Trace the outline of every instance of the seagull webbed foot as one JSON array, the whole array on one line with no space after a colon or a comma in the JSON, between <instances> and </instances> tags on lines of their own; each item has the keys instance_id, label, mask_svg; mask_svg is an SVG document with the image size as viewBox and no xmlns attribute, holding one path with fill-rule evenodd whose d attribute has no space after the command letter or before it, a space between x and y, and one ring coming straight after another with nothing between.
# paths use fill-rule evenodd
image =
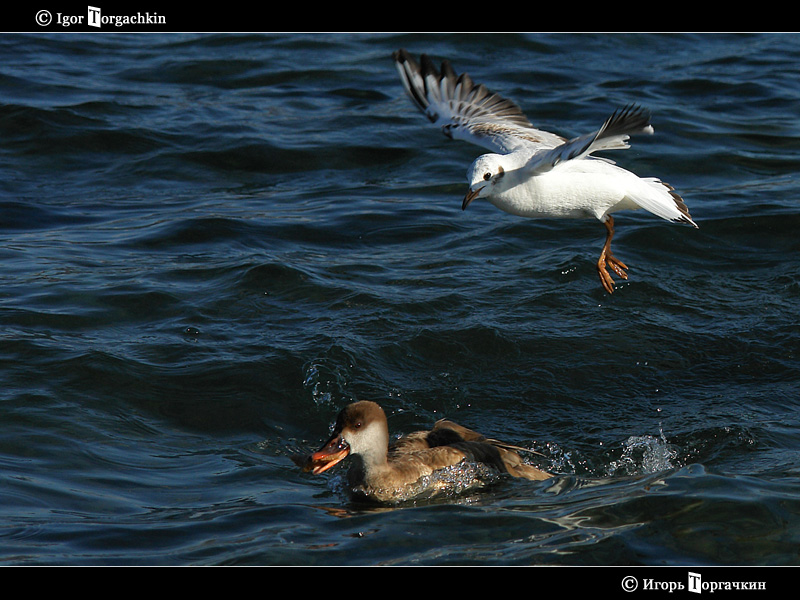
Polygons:
<instances>
[{"instance_id":1,"label":"seagull webbed foot","mask_svg":"<svg viewBox=\"0 0 800 600\"><path fill-rule=\"evenodd\" d=\"M628 267L611 253L610 247L614 232L614 223L613 218L609 216L604 223L607 230L607 238L597 264L598 273L602 284L605 290L610 294L614 292L614 282L608 270L610 268L616 275L622 279L627 280L628 277L626 272Z\"/></svg>"},{"instance_id":2,"label":"seagull webbed foot","mask_svg":"<svg viewBox=\"0 0 800 600\"><path fill-rule=\"evenodd\" d=\"M598 262L597 267L601 282L606 291L610 294L614 292L614 282L611 275L608 270L610 268L618 276L626 281L628 277L626 271L628 268L624 263L615 257L609 252L604 252Z\"/></svg>"}]
</instances>

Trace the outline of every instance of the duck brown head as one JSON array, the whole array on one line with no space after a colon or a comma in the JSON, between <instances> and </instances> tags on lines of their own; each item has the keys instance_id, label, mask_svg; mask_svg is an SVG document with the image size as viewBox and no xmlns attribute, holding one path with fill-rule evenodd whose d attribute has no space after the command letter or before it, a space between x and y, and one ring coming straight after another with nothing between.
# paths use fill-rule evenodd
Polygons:
<instances>
[{"instance_id":1,"label":"duck brown head","mask_svg":"<svg viewBox=\"0 0 800 600\"><path fill-rule=\"evenodd\" d=\"M331 436L320 449L309 456L303 470L315 475L323 473L340 462L350 454L359 455L366 461L376 463L385 462L388 448L388 428L385 413L379 405L373 402L363 401L348 405L339 413Z\"/></svg>"}]
</instances>

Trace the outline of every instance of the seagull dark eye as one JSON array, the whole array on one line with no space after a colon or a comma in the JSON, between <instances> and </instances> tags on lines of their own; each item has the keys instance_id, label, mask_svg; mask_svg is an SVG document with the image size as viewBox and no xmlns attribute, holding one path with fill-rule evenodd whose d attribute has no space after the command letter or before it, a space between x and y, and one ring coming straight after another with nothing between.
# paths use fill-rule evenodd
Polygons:
<instances>
[{"instance_id":1,"label":"seagull dark eye","mask_svg":"<svg viewBox=\"0 0 800 600\"><path fill-rule=\"evenodd\" d=\"M489 180L491 179L491 174L490 172L486 172L484 175L484 180L488 181Z\"/></svg>"}]
</instances>

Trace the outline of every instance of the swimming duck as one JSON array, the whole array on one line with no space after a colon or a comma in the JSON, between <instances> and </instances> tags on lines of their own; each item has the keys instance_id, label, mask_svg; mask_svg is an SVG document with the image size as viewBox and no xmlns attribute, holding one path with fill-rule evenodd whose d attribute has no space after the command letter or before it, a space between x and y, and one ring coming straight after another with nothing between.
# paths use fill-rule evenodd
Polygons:
<instances>
[{"instance_id":1,"label":"swimming duck","mask_svg":"<svg viewBox=\"0 0 800 600\"><path fill-rule=\"evenodd\" d=\"M544 480L552 476L524 462L518 452L531 451L485 437L474 431L447 420L438 420L431 431L414 432L398 439L390 446L387 420L383 409L376 402L360 401L348 405L339 413L330 439L317 451L308 456L302 469L316 475L326 471L350 455L353 460L347 479L353 498L385 502L397 502L449 490L462 491L482 484L488 473L509 475L530 480ZM471 481L464 481L468 471L447 471L467 464L479 465L483 470L473 472Z\"/></svg>"}]
</instances>

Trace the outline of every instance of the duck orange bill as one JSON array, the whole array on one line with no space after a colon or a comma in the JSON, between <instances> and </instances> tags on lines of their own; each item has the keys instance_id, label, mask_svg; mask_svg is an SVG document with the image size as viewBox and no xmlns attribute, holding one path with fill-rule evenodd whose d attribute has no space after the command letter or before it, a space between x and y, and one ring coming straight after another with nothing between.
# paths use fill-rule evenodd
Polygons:
<instances>
[{"instance_id":1,"label":"duck orange bill","mask_svg":"<svg viewBox=\"0 0 800 600\"><path fill-rule=\"evenodd\" d=\"M303 469L304 473L310 471L315 475L322 473L331 468L345 458L350 453L350 448L346 441L339 435L334 435L321 449L313 453L309 456Z\"/></svg>"}]
</instances>

